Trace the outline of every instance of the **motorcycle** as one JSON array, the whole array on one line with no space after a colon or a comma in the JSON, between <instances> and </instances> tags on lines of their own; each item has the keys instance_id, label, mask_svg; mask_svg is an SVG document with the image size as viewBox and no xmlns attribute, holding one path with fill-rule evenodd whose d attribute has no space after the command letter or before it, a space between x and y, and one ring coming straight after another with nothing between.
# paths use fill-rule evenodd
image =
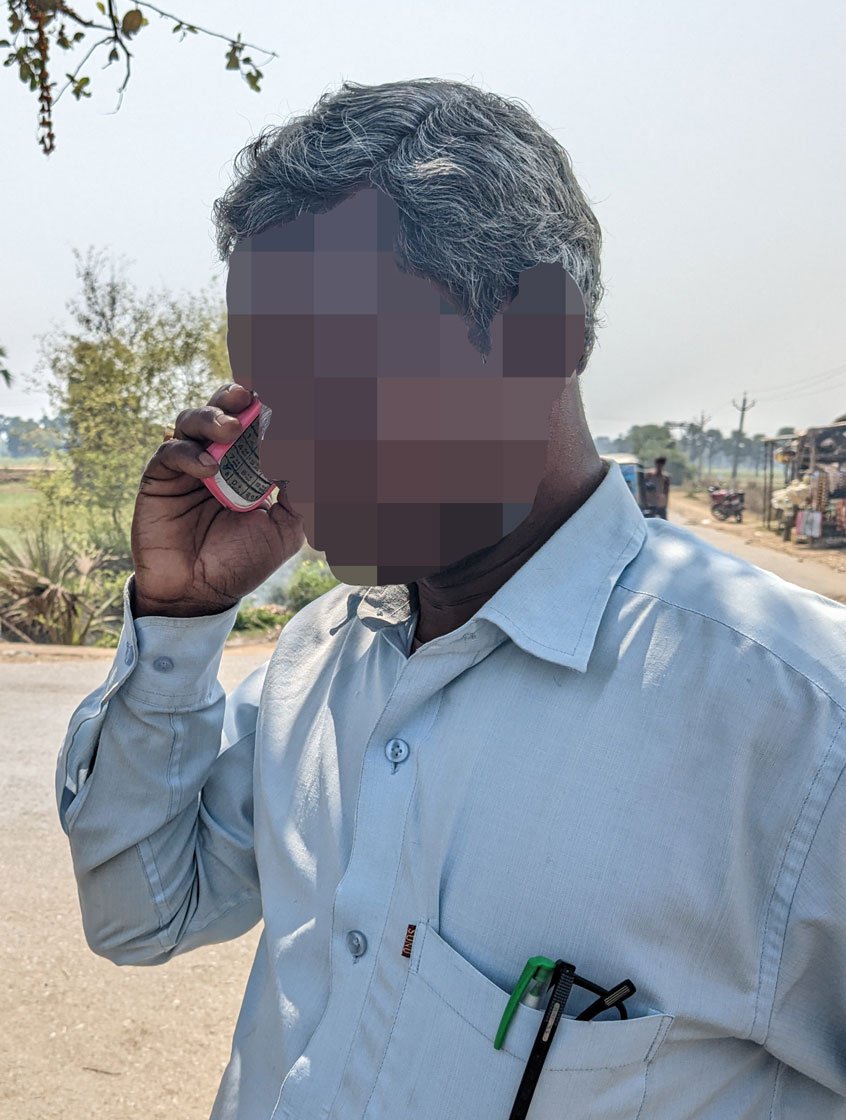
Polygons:
<instances>
[{"instance_id":1,"label":"motorcycle","mask_svg":"<svg viewBox=\"0 0 846 1120\"><path fill-rule=\"evenodd\" d=\"M708 491L710 495L711 513L720 520L725 521L732 517L738 523L742 522L745 503L745 492L741 490L730 489L714 486L709 486Z\"/></svg>"}]
</instances>

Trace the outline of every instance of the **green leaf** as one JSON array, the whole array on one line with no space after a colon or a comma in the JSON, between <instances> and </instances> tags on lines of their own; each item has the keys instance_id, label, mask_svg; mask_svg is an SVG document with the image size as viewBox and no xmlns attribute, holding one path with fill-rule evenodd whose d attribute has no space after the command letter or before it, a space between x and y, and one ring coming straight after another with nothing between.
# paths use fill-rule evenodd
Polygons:
<instances>
[{"instance_id":1,"label":"green leaf","mask_svg":"<svg viewBox=\"0 0 846 1120\"><path fill-rule=\"evenodd\" d=\"M182 23L176 23L172 28L172 33L176 33L179 32L182 28Z\"/></svg>"},{"instance_id":2,"label":"green leaf","mask_svg":"<svg viewBox=\"0 0 846 1120\"><path fill-rule=\"evenodd\" d=\"M108 57L109 62L113 61L117 61L119 57L119 53L117 48L113 47Z\"/></svg>"},{"instance_id":3,"label":"green leaf","mask_svg":"<svg viewBox=\"0 0 846 1120\"><path fill-rule=\"evenodd\" d=\"M11 45L10 41L3 39L1 40L0 41L0 47L10 47Z\"/></svg>"},{"instance_id":4,"label":"green leaf","mask_svg":"<svg viewBox=\"0 0 846 1120\"><path fill-rule=\"evenodd\" d=\"M254 73L249 73L244 76L249 88L256 92L260 92L259 80Z\"/></svg>"},{"instance_id":5,"label":"green leaf","mask_svg":"<svg viewBox=\"0 0 846 1120\"><path fill-rule=\"evenodd\" d=\"M106 8L104 3L98 1L96 4L97 9L99 10L101 14L106 15Z\"/></svg>"},{"instance_id":6,"label":"green leaf","mask_svg":"<svg viewBox=\"0 0 846 1120\"><path fill-rule=\"evenodd\" d=\"M137 33L144 24L144 16L140 9L131 9L124 14L121 26L122 34L129 35Z\"/></svg>"},{"instance_id":7,"label":"green leaf","mask_svg":"<svg viewBox=\"0 0 846 1120\"><path fill-rule=\"evenodd\" d=\"M240 69L239 54L241 49L234 42L227 53L227 61L226 70L235 70Z\"/></svg>"},{"instance_id":8,"label":"green leaf","mask_svg":"<svg viewBox=\"0 0 846 1120\"><path fill-rule=\"evenodd\" d=\"M89 97L92 95L84 87L89 84L90 78L86 76L75 80L72 91L74 96L78 101L82 96Z\"/></svg>"}]
</instances>

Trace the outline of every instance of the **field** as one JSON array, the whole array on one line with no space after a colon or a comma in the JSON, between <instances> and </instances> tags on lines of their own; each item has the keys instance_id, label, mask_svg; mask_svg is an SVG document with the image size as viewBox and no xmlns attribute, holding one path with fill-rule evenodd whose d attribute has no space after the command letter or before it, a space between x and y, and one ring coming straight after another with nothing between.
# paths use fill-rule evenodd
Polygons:
<instances>
[{"instance_id":1,"label":"field","mask_svg":"<svg viewBox=\"0 0 846 1120\"><path fill-rule=\"evenodd\" d=\"M0 535L14 545L20 544L20 534L14 523L33 509L37 501L38 495L32 485L16 476L3 478L4 472L0 468Z\"/></svg>"}]
</instances>

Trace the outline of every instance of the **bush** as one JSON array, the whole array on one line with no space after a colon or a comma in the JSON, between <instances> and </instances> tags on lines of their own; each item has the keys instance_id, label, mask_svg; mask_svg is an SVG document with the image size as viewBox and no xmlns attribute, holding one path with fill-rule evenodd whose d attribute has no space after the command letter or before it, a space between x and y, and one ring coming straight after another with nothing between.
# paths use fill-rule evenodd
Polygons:
<instances>
[{"instance_id":1,"label":"bush","mask_svg":"<svg viewBox=\"0 0 846 1120\"><path fill-rule=\"evenodd\" d=\"M336 585L340 582L332 574L324 559L303 560L285 591L280 596L291 612L295 613Z\"/></svg>"},{"instance_id":2,"label":"bush","mask_svg":"<svg viewBox=\"0 0 846 1120\"><path fill-rule=\"evenodd\" d=\"M121 559L96 548L80 548L55 529L47 517L42 516L34 525L25 525L20 529L21 545L17 548L0 535L0 629L5 640L72 645L116 644L122 619L121 596L127 574Z\"/></svg>"},{"instance_id":3,"label":"bush","mask_svg":"<svg viewBox=\"0 0 846 1120\"><path fill-rule=\"evenodd\" d=\"M282 606L272 604L268 605L242 606L238 611L232 632L238 632L243 635L268 633L272 634L281 632L286 622L290 619L292 612Z\"/></svg>"}]
</instances>

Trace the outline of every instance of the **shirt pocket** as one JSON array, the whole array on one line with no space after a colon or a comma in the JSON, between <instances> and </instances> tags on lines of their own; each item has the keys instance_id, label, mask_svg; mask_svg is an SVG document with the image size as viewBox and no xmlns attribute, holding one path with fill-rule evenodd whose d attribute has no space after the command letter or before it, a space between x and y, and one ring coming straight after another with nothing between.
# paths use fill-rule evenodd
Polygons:
<instances>
[{"instance_id":1,"label":"shirt pocket","mask_svg":"<svg viewBox=\"0 0 846 1120\"><path fill-rule=\"evenodd\" d=\"M381 1068L365 1112L365 1120L386 1120L400 1116L416 1120L507 1120L544 1011L519 1004L501 1050L494 1050L493 1041L509 996L441 938L431 925L417 925L407 979ZM652 1012L642 1017L581 1022L565 1017L560 1022L533 1097L528 1120L637 1120L645 1102L647 1068L655 1057L673 1021L673 1015Z\"/></svg>"}]
</instances>

